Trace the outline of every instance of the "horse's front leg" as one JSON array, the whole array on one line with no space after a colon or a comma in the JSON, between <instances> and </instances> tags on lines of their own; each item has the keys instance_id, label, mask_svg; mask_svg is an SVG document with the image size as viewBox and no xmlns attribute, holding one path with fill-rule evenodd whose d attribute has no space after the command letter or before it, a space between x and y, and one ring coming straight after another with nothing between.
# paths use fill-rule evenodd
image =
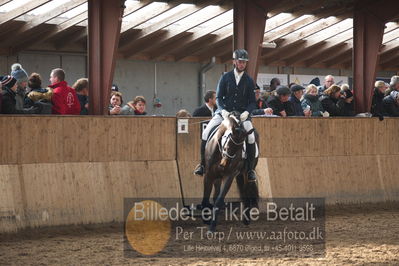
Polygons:
<instances>
[{"instance_id":1,"label":"horse's front leg","mask_svg":"<svg viewBox=\"0 0 399 266\"><path fill-rule=\"evenodd\" d=\"M213 215L212 216L212 220L209 229L213 233L216 229L218 215L220 211L220 210L224 205L224 201L227 194L230 189L232 182L237 174L238 174L238 172L231 175L226 178L221 190L215 202L214 211Z\"/></svg>"},{"instance_id":2,"label":"horse's front leg","mask_svg":"<svg viewBox=\"0 0 399 266\"><path fill-rule=\"evenodd\" d=\"M204 179L203 200L202 198L201 208L211 207L209 200L212 189L213 184L215 180L215 178L210 176L208 173L205 173Z\"/></svg>"},{"instance_id":3,"label":"horse's front leg","mask_svg":"<svg viewBox=\"0 0 399 266\"><path fill-rule=\"evenodd\" d=\"M213 203L216 203L216 201L220 193L221 185L222 181L222 177L218 178L216 178L214 182L214 190Z\"/></svg>"}]
</instances>

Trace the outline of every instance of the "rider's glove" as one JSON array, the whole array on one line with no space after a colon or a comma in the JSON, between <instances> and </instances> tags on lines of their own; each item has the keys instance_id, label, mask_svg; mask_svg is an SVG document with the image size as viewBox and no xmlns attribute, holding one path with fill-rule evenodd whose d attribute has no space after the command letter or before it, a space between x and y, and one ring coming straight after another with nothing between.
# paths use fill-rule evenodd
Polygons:
<instances>
[{"instance_id":1,"label":"rider's glove","mask_svg":"<svg viewBox=\"0 0 399 266\"><path fill-rule=\"evenodd\" d=\"M229 116L230 113L227 111L223 109L221 112L221 114L224 120L225 119Z\"/></svg>"},{"instance_id":2,"label":"rider's glove","mask_svg":"<svg viewBox=\"0 0 399 266\"><path fill-rule=\"evenodd\" d=\"M240 119L242 122L246 121L249 115L249 113L250 112L246 111L244 112L240 115Z\"/></svg>"}]
</instances>

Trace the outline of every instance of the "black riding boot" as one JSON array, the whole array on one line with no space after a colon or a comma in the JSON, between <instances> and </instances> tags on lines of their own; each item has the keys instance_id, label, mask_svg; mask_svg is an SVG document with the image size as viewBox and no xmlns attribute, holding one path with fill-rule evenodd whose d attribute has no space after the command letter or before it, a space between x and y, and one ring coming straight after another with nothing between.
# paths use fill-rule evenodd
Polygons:
<instances>
[{"instance_id":1,"label":"black riding boot","mask_svg":"<svg viewBox=\"0 0 399 266\"><path fill-rule=\"evenodd\" d=\"M248 181L252 182L256 181L256 174L254 170L255 166L255 158L256 152L255 143L253 144L247 144L246 151L247 149L248 167Z\"/></svg>"},{"instance_id":2,"label":"black riding boot","mask_svg":"<svg viewBox=\"0 0 399 266\"><path fill-rule=\"evenodd\" d=\"M204 170L205 164L205 151L206 141L202 140L201 141L201 162L196 168L194 171L194 174L202 176L204 174L205 168Z\"/></svg>"}]
</instances>

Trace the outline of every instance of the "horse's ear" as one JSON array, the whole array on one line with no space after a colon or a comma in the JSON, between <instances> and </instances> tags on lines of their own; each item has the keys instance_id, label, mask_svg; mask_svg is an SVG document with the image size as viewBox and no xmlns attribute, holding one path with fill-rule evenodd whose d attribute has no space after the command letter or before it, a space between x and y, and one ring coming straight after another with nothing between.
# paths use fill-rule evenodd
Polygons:
<instances>
[{"instance_id":1,"label":"horse's ear","mask_svg":"<svg viewBox=\"0 0 399 266\"><path fill-rule=\"evenodd\" d=\"M253 128L247 132L246 135L248 135L252 134L255 130L255 128Z\"/></svg>"}]
</instances>

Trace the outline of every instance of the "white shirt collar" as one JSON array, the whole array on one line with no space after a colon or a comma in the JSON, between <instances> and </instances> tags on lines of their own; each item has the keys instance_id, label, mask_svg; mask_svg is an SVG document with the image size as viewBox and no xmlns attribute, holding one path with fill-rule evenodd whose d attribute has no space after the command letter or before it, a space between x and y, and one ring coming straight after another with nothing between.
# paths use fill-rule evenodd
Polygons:
<instances>
[{"instance_id":1,"label":"white shirt collar","mask_svg":"<svg viewBox=\"0 0 399 266\"><path fill-rule=\"evenodd\" d=\"M214 112L212 107L209 106L208 103L205 103L205 104L210 111L211 111L213 117L213 112Z\"/></svg>"},{"instance_id":2,"label":"white shirt collar","mask_svg":"<svg viewBox=\"0 0 399 266\"><path fill-rule=\"evenodd\" d=\"M244 72L245 71L243 71L239 73L236 69L237 68L234 68L234 72L236 83L236 85L238 85L242 76L243 76Z\"/></svg>"}]
</instances>

